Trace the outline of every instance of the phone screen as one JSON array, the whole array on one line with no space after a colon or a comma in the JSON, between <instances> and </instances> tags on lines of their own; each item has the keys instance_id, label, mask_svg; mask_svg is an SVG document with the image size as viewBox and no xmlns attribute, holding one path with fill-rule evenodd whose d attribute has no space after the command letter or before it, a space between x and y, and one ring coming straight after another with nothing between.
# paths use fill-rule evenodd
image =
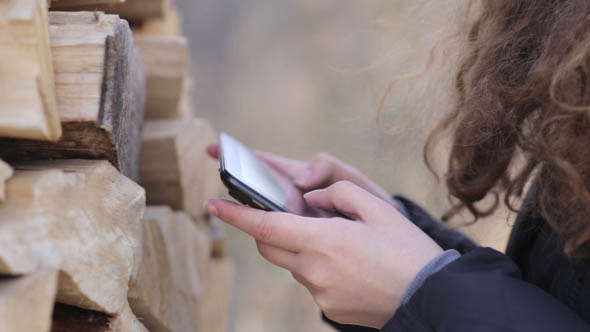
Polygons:
<instances>
[{"instance_id":1,"label":"phone screen","mask_svg":"<svg viewBox=\"0 0 590 332\"><path fill-rule=\"evenodd\" d=\"M300 215L315 215L310 210L304 199L301 191L295 187L290 179L259 158L249 149L244 145L229 135L222 133L220 139L223 167L232 176L245 185L284 210L288 212Z\"/></svg>"}]
</instances>

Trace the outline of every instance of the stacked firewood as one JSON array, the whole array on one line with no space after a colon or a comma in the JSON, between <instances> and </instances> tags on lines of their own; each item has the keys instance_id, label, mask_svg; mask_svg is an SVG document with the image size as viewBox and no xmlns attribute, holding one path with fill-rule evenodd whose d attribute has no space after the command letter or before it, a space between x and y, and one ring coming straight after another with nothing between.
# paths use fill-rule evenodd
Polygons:
<instances>
[{"instance_id":1,"label":"stacked firewood","mask_svg":"<svg viewBox=\"0 0 590 332\"><path fill-rule=\"evenodd\" d=\"M0 332L91 331L213 332L226 330L233 266L224 249L225 243L218 224L207 216L202 201L220 193L221 187L216 163L206 155L205 146L216 139L216 132L206 120L196 118L192 102L188 44L182 34L181 17L172 2L163 0L0 0L0 159L0 252Z\"/></svg>"}]
</instances>

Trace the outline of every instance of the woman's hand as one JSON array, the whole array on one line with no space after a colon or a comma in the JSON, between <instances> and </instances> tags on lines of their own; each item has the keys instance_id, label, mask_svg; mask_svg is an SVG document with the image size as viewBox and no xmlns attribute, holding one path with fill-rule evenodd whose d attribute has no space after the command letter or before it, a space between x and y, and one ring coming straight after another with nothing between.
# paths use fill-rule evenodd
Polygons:
<instances>
[{"instance_id":1,"label":"woman's hand","mask_svg":"<svg viewBox=\"0 0 590 332\"><path fill-rule=\"evenodd\" d=\"M286 213L261 211L219 199L208 200L207 208L210 213L253 236L257 240L259 253L272 263L291 271L295 279L308 289L319 306L329 318L341 323L362 325L380 328L393 316L406 289L417 274L430 260L442 253L442 249L431 239L389 204L350 182L338 182L325 189L307 193L304 198L312 206L327 210L337 210L355 219L354 221L341 218L309 218Z\"/></svg>"},{"instance_id":2,"label":"woman's hand","mask_svg":"<svg viewBox=\"0 0 590 332\"><path fill-rule=\"evenodd\" d=\"M313 190L325 188L339 181L349 181L391 204L396 206L395 201L391 198L390 194L355 168L344 162L330 155L323 153L316 155L310 163L292 160L264 152L256 152L259 157L264 160L273 167L291 179L295 185L305 193ZM210 144L207 148L209 155L218 159L218 144Z\"/></svg>"}]
</instances>

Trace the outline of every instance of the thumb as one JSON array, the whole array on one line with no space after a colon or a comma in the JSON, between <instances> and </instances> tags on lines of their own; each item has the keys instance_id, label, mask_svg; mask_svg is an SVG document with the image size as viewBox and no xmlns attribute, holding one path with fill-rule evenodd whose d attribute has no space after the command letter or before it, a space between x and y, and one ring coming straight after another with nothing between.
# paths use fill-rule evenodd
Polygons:
<instances>
[{"instance_id":1,"label":"thumb","mask_svg":"<svg viewBox=\"0 0 590 332\"><path fill-rule=\"evenodd\" d=\"M217 143L211 143L207 145L206 150L207 154L212 158L218 160L219 158L219 144Z\"/></svg>"},{"instance_id":2,"label":"thumb","mask_svg":"<svg viewBox=\"0 0 590 332\"><path fill-rule=\"evenodd\" d=\"M338 211L358 221L363 221L369 223L378 223L385 219L390 215L393 209L390 205L363 189L347 181L340 181L325 189L309 192L304 195L306 202L310 205L317 208L330 211Z\"/></svg>"},{"instance_id":3,"label":"thumb","mask_svg":"<svg viewBox=\"0 0 590 332\"><path fill-rule=\"evenodd\" d=\"M288 177L293 180L295 178L306 169L306 163L300 161L294 160L289 159L266 152L256 151L256 155L263 160L269 165Z\"/></svg>"},{"instance_id":4,"label":"thumb","mask_svg":"<svg viewBox=\"0 0 590 332\"><path fill-rule=\"evenodd\" d=\"M321 188L323 188L328 185L333 177L334 169L334 164L330 157L321 153L309 164L307 168L300 173L294 180L294 183L301 189L305 191Z\"/></svg>"}]
</instances>

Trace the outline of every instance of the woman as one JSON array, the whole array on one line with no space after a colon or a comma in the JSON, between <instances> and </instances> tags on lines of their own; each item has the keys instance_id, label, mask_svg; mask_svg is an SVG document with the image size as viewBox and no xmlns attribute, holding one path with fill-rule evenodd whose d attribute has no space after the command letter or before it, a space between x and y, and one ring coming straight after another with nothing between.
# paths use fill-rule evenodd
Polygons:
<instances>
[{"instance_id":1,"label":"woman","mask_svg":"<svg viewBox=\"0 0 590 332\"><path fill-rule=\"evenodd\" d=\"M340 211L354 219L328 218L308 218L282 213L259 211L218 199L210 200L206 206L211 213L255 237L261 254L272 263L290 270L295 278L308 289L327 317L333 321L395 331L590 331L590 85L590 2L586 0L495 0L482 2L479 17L468 31L468 44L455 81L456 101L454 108L428 141L449 128L453 129L446 184L457 203L448 216L466 208L476 219L492 212L497 206L483 210L476 204L488 195L503 196L506 205L522 193L528 181L534 182L520 211L505 255L488 248L481 248L457 232L444 229L419 207L402 197L391 198L385 191L348 165L323 154L308 164L263 154L267 161L288 175L304 192L308 203L319 208ZM333 323L344 331L367 330L362 327ZM524 156L525 163L515 164L516 154ZM216 146L209 146L209 153L216 157Z\"/></svg>"}]
</instances>

